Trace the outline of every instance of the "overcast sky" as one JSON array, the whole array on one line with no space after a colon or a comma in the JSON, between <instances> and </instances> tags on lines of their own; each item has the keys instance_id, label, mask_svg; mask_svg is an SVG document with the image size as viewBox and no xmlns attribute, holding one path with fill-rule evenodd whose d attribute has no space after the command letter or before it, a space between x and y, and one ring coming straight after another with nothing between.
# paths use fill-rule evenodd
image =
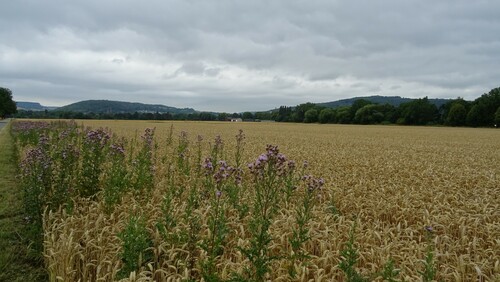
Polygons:
<instances>
[{"instance_id":1,"label":"overcast sky","mask_svg":"<svg viewBox=\"0 0 500 282\"><path fill-rule=\"evenodd\" d=\"M11 88L15 100L40 102L44 105L59 106L87 99L102 99L161 104L178 107L190 107L201 110L234 112L264 110L307 102L324 102L359 96L379 95L412 97L455 98L459 96L471 100L500 85L500 1L462 0L392 0L365 1L219 0L148 1L60 0L2 1L0 5L0 86Z\"/></svg>"}]
</instances>

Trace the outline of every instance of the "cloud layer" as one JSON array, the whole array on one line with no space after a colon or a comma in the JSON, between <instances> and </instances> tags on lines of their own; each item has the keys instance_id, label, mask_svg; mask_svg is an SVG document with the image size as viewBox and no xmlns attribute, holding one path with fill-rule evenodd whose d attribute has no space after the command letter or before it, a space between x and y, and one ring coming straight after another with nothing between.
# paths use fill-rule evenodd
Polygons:
<instances>
[{"instance_id":1,"label":"cloud layer","mask_svg":"<svg viewBox=\"0 0 500 282\"><path fill-rule=\"evenodd\" d=\"M500 37L499 1L386 1L295 1L281 0L265 1L193 0L171 1L65 1L61 0L25 1L2 1L0 8L0 86L10 87L16 100L38 101L47 105L61 105L86 99L102 99L156 103L180 107L192 107L199 110L228 111L266 110L282 105L293 105L307 101L323 102L356 96L379 95L398 95L408 97L432 97L473 99L499 85Z\"/></svg>"}]
</instances>

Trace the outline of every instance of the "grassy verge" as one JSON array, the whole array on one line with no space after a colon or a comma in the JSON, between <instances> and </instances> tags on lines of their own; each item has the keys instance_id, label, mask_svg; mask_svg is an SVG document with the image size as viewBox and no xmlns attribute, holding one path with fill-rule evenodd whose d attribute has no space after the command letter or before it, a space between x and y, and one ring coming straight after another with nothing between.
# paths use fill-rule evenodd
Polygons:
<instances>
[{"instance_id":1,"label":"grassy verge","mask_svg":"<svg viewBox=\"0 0 500 282\"><path fill-rule=\"evenodd\" d=\"M0 281L46 281L47 279L43 267L31 261L28 255L28 248L25 244L23 238L23 230L22 191L19 190L16 183L16 168L15 149L13 140L10 134L10 123L0 130Z\"/></svg>"}]
</instances>

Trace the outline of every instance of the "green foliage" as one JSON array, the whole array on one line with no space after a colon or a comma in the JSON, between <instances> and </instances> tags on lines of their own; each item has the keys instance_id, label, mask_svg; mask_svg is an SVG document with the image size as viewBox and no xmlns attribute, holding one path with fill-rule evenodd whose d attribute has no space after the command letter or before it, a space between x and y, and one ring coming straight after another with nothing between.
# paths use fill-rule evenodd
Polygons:
<instances>
[{"instance_id":1,"label":"green foliage","mask_svg":"<svg viewBox=\"0 0 500 282\"><path fill-rule=\"evenodd\" d=\"M450 109L447 116L445 124L452 126L460 126L465 125L467 115L467 111L464 105L463 105L459 103L454 103Z\"/></svg>"},{"instance_id":2,"label":"green foliage","mask_svg":"<svg viewBox=\"0 0 500 282\"><path fill-rule=\"evenodd\" d=\"M122 140L111 145L108 156L111 162L109 165L107 172L104 179L103 196L104 204L108 213L112 211L115 205L121 202L121 198L126 191L130 188L130 175L126 165L125 146L126 140L122 138Z\"/></svg>"},{"instance_id":3,"label":"green foliage","mask_svg":"<svg viewBox=\"0 0 500 282\"><path fill-rule=\"evenodd\" d=\"M17 108L16 104L13 100L12 96L12 92L10 89L6 88L0 87L0 119L12 114L14 114L17 112Z\"/></svg>"},{"instance_id":4,"label":"green foliage","mask_svg":"<svg viewBox=\"0 0 500 282\"><path fill-rule=\"evenodd\" d=\"M500 105L495 113L495 118L494 120L496 127L500 127Z\"/></svg>"},{"instance_id":5,"label":"green foliage","mask_svg":"<svg viewBox=\"0 0 500 282\"><path fill-rule=\"evenodd\" d=\"M384 266L382 271L381 274L381 275L385 282L386 281L391 282L396 282L401 280L397 280L397 278L400 272L400 270L395 268L394 261L393 259L389 259Z\"/></svg>"},{"instance_id":6,"label":"green foliage","mask_svg":"<svg viewBox=\"0 0 500 282\"><path fill-rule=\"evenodd\" d=\"M315 109L310 109L306 111L304 115L304 122L309 123L313 123L318 121L318 111Z\"/></svg>"},{"instance_id":7,"label":"green foliage","mask_svg":"<svg viewBox=\"0 0 500 282\"><path fill-rule=\"evenodd\" d=\"M354 235L356 226L356 222L354 222L352 227L349 233L349 241L345 244L344 248L341 252L341 260L339 264L339 268L344 272L346 277L346 281L353 282L358 282L369 281L369 279L365 278L356 270L355 266L359 257L358 251L354 244L355 240L355 236Z\"/></svg>"},{"instance_id":8,"label":"green foliage","mask_svg":"<svg viewBox=\"0 0 500 282\"><path fill-rule=\"evenodd\" d=\"M422 276L422 280L425 282L429 282L434 280L437 272L437 268L434 259L434 246L432 240L434 236L432 227L428 226L424 229L426 229L426 239L428 246L427 245L427 250L425 258L423 261L424 268L422 271L418 271Z\"/></svg>"},{"instance_id":9,"label":"green foliage","mask_svg":"<svg viewBox=\"0 0 500 282\"><path fill-rule=\"evenodd\" d=\"M438 113L437 107L434 104L430 103L427 97L419 99L406 103L400 105L401 116L403 124L410 125L426 125L434 123L437 121Z\"/></svg>"},{"instance_id":10,"label":"green foliage","mask_svg":"<svg viewBox=\"0 0 500 282\"><path fill-rule=\"evenodd\" d=\"M483 110L481 105L475 104L477 105L473 105L466 117L466 121L467 125L474 127L476 127L482 125L484 119L483 114Z\"/></svg>"},{"instance_id":11,"label":"green foliage","mask_svg":"<svg viewBox=\"0 0 500 282\"><path fill-rule=\"evenodd\" d=\"M333 109L329 108L325 108L320 111L318 119L320 123L329 123L334 122L335 118L335 112Z\"/></svg>"},{"instance_id":12,"label":"green foliage","mask_svg":"<svg viewBox=\"0 0 500 282\"><path fill-rule=\"evenodd\" d=\"M126 227L118 236L122 241L122 248L121 257L123 265L118 275L119 278L126 278L131 272L139 270L144 265L152 260L153 256L152 252L150 249L153 245L152 240L146 228L146 225L144 221L141 217L131 217Z\"/></svg>"},{"instance_id":13,"label":"green foliage","mask_svg":"<svg viewBox=\"0 0 500 282\"><path fill-rule=\"evenodd\" d=\"M364 99L356 99L350 107L349 112L349 117L351 121L353 121L355 117L356 112L360 109L367 105L371 104L373 103L369 101Z\"/></svg>"}]
</instances>

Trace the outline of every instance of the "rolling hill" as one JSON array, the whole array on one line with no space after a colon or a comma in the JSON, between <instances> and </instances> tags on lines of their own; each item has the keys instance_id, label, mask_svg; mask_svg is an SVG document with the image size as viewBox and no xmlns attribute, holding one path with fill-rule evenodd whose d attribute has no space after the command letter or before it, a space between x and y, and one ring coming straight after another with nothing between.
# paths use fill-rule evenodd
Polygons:
<instances>
[{"instance_id":1,"label":"rolling hill","mask_svg":"<svg viewBox=\"0 0 500 282\"><path fill-rule=\"evenodd\" d=\"M394 106L398 106L403 103L409 102L416 99L406 98L398 96L368 96L366 97L357 97L345 99L330 102L320 103L316 104L319 105L331 108L336 108L344 106L350 106L357 100L362 99L367 100L373 103L384 104L389 104ZM436 105L438 108L442 105L449 101L451 99L435 99L429 98L429 102Z\"/></svg>"},{"instance_id":2,"label":"rolling hill","mask_svg":"<svg viewBox=\"0 0 500 282\"><path fill-rule=\"evenodd\" d=\"M56 109L56 111L76 112L89 113L132 113L137 112L148 113L146 112L155 113L169 113L176 114L183 113L187 114L197 112L191 108L177 108L158 104L154 105L150 104L136 103L117 101L103 100L87 100L75 103L61 107Z\"/></svg>"},{"instance_id":3,"label":"rolling hill","mask_svg":"<svg viewBox=\"0 0 500 282\"><path fill-rule=\"evenodd\" d=\"M58 107L54 107L44 106L37 102L30 102L16 101L16 103L18 110L35 111L53 110L57 108Z\"/></svg>"}]
</instances>

